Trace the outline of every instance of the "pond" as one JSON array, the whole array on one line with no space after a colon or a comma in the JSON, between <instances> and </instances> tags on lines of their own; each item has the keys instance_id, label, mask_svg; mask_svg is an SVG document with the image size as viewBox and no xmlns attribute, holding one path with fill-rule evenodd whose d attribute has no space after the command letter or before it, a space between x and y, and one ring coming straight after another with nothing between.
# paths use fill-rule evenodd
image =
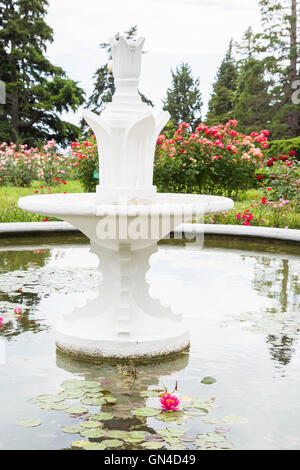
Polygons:
<instances>
[{"instance_id":1,"label":"pond","mask_svg":"<svg viewBox=\"0 0 300 470\"><path fill-rule=\"evenodd\" d=\"M143 364L105 362L94 364L77 361L56 350L53 329L57 316L83 303L85 298L93 295L101 275L97 268L97 259L89 250L88 240L79 235L63 235L2 239L0 253L0 315L5 321L0 333L0 449L70 449L72 443L82 441L85 448L134 449L157 448L184 449L300 449L300 346L300 259L299 246L268 241L207 237L203 248L188 243L162 242L157 253L151 258L151 268L147 275L151 295L172 306L173 310L183 313L191 333L191 350L175 357ZM181 398L181 410L177 412L160 412L159 394L166 389L171 392L176 389ZM17 316L13 310L22 307L22 314Z\"/></svg>"}]
</instances>

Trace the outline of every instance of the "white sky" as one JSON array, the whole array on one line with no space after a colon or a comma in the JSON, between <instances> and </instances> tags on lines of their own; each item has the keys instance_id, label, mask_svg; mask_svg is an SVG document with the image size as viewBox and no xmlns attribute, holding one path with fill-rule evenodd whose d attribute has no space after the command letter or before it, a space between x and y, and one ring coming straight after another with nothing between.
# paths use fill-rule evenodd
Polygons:
<instances>
[{"instance_id":1,"label":"white sky","mask_svg":"<svg viewBox=\"0 0 300 470\"><path fill-rule=\"evenodd\" d=\"M62 66L71 79L79 82L89 96L92 90L92 77L96 69L106 61L106 57L99 44L106 41L117 32L122 32L137 24L139 35L147 37L144 49L149 52L143 55L142 71L140 89L157 107L161 107L161 101L171 83L171 70L183 61L190 63L195 77L200 76L200 85L205 105L203 109L205 114L210 95L212 83L218 67L228 47L230 39L239 40L248 26L252 25L254 29L260 29L260 14L257 0L49 0L50 7L47 22L54 30L54 43L48 47L48 56L54 64ZM75 116L68 115L68 119L77 123L82 113L78 111Z\"/></svg>"}]
</instances>

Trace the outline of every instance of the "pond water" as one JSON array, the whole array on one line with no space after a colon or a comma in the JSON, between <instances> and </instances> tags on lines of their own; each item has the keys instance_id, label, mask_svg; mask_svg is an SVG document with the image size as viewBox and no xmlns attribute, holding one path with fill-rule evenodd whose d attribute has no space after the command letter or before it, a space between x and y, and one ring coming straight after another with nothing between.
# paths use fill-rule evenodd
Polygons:
<instances>
[{"instance_id":1,"label":"pond water","mask_svg":"<svg viewBox=\"0 0 300 470\"><path fill-rule=\"evenodd\" d=\"M207 237L203 249L192 244L163 242L151 260L151 268L147 275L151 294L183 313L191 332L191 350L179 356L146 364L87 363L77 361L55 350L53 327L58 315L84 302L84 297L93 295L101 275L97 269L97 259L89 250L87 240L80 236L53 236L1 239L0 258L0 317L4 317L4 327L0 332L0 449L69 449L74 441L106 442L102 447L114 449L142 449L150 446L174 449L300 449L300 308L300 246L264 241L253 241ZM178 414L167 413L159 414L151 408L159 408L159 391L167 389L172 392L176 386L181 399L181 410ZM24 420L36 420L35 427L19 425ZM212 377L216 382L209 384L200 382L204 377ZM22 306L23 314L17 319L13 310ZM82 381L64 382L76 379Z\"/></svg>"}]
</instances>

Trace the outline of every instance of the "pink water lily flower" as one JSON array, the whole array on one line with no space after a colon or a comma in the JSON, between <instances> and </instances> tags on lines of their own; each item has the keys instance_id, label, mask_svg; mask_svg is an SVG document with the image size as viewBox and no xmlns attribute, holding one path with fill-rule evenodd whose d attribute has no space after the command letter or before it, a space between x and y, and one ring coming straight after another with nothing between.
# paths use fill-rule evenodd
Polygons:
<instances>
[{"instance_id":1,"label":"pink water lily flower","mask_svg":"<svg viewBox=\"0 0 300 470\"><path fill-rule=\"evenodd\" d=\"M178 411L178 407L180 403L180 400L174 395L172 395L168 393L164 393L160 395L160 402L163 409L169 411Z\"/></svg>"}]
</instances>

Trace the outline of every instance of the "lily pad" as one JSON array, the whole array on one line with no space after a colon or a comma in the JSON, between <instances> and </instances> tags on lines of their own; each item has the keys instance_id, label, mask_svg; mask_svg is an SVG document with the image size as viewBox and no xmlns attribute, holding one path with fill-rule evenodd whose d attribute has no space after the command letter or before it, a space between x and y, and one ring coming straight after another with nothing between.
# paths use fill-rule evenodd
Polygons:
<instances>
[{"instance_id":1,"label":"lily pad","mask_svg":"<svg viewBox=\"0 0 300 470\"><path fill-rule=\"evenodd\" d=\"M81 449L86 445L91 443L89 441L85 441L81 440L83 441L76 441L71 443L71 448L74 449Z\"/></svg>"},{"instance_id":2,"label":"lily pad","mask_svg":"<svg viewBox=\"0 0 300 470\"><path fill-rule=\"evenodd\" d=\"M76 434L81 432L82 428L79 426L64 426L60 429L65 433L72 434Z\"/></svg>"},{"instance_id":3,"label":"lily pad","mask_svg":"<svg viewBox=\"0 0 300 470\"><path fill-rule=\"evenodd\" d=\"M154 408L140 407L142 408L137 408L133 410L132 411L133 414L137 416L141 416L150 417L156 416L160 414L161 410Z\"/></svg>"},{"instance_id":4,"label":"lily pad","mask_svg":"<svg viewBox=\"0 0 300 470\"><path fill-rule=\"evenodd\" d=\"M108 430L106 434L107 436L112 438L113 439L121 439L125 440L128 436L130 434L126 431L118 430Z\"/></svg>"},{"instance_id":5,"label":"lily pad","mask_svg":"<svg viewBox=\"0 0 300 470\"><path fill-rule=\"evenodd\" d=\"M162 412L155 418L161 421L168 422L176 421L178 424L178 420L182 417L183 417L183 413L180 411L164 411L166 412Z\"/></svg>"},{"instance_id":6,"label":"lily pad","mask_svg":"<svg viewBox=\"0 0 300 470\"><path fill-rule=\"evenodd\" d=\"M107 448L105 444L101 442L102 443L90 442L86 444L83 447L84 450L105 450Z\"/></svg>"},{"instance_id":7,"label":"lily pad","mask_svg":"<svg viewBox=\"0 0 300 470\"><path fill-rule=\"evenodd\" d=\"M83 385L85 389L93 389L100 386L99 382L93 381L84 381L84 385Z\"/></svg>"},{"instance_id":8,"label":"lily pad","mask_svg":"<svg viewBox=\"0 0 300 470\"><path fill-rule=\"evenodd\" d=\"M216 381L217 380L212 377L206 377L202 379L201 382L201 383L206 384L212 384L216 382Z\"/></svg>"},{"instance_id":9,"label":"lily pad","mask_svg":"<svg viewBox=\"0 0 300 470\"><path fill-rule=\"evenodd\" d=\"M160 442L154 442L148 441L150 442L144 442L142 445L143 448L151 450L158 450L163 448L164 447L164 443Z\"/></svg>"},{"instance_id":10,"label":"lily pad","mask_svg":"<svg viewBox=\"0 0 300 470\"><path fill-rule=\"evenodd\" d=\"M104 398L107 404L112 404L116 403L117 400L113 397L111 396L104 396Z\"/></svg>"},{"instance_id":11,"label":"lily pad","mask_svg":"<svg viewBox=\"0 0 300 470\"><path fill-rule=\"evenodd\" d=\"M64 393L59 393L61 394L53 395L49 394L43 395L38 396L37 398L40 402L53 403L57 403L63 401L64 401L65 397Z\"/></svg>"},{"instance_id":12,"label":"lily pad","mask_svg":"<svg viewBox=\"0 0 300 470\"><path fill-rule=\"evenodd\" d=\"M61 385L64 389L67 388L84 387L85 382L84 380L76 379L71 379L69 380L65 380Z\"/></svg>"},{"instance_id":13,"label":"lily pad","mask_svg":"<svg viewBox=\"0 0 300 470\"><path fill-rule=\"evenodd\" d=\"M106 440L102 441L102 445L103 443L106 447L111 448L122 447L124 443L123 441L115 439L111 439L113 440Z\"/></svg>"},{"instance_id":14,"label":"lily pad","mask_svg":"<svg viewBox=\"0 0 300 470\"><path fill-rule=\"evenodd\" d=\"M79 390L66 390L64 393L66 398L69 399L78 399L82 397L83 397L84 393L85 392L81 389L77 389Z\"/></svg>"},{"instance_id":15,"label":"lily pad","mask_svg":"<svg viewBox=\"0 0 300 470\"><path fill-rule=\"evenodd\" d=\"M159 396L161 392L151 390L147 390L147 391L140 392L140 395L143 397L157 397Z\"/></svg>"},{"instance_id":16,"label":"lily pad","mask_svg":"<svg viewBox=\"0 0 300 470\"><path fill-rule=\"evenodd\" d=\"M99 428L103 426L103 424L101 422L97 421L84 421L80 423L80 426L86 429L90 429Z\"/></svg>"},{"instance_id":17,"label":"lily pad","mask_svg":"<svg viewBox=\"0 0 300 470\"><path fill-rule=\"evenodd\" d=\"M42 424L43 423L39 420L28 419L26 420L21 420L23 421L19 422L19 425L26 427L36 427Z\"/></svg>"},{"instance_id":18,"label":"lily pad","mask_svg":"<svg viewBox=\"0 0 300 470\"><path fill-rule=\"evenodd\" d=\"M100 405L105 404L105 399L103 398L85 398L81 400L81 403L87 405L96 406Z\"/></svg>"},{"instance_id":19,"label":"lily pad","mask_svg":"<svg viewBox=\"0 0 300 470\"><path fill-rule=\"evenodd\" d=\"M113 419L113 415L109 413L101 412L90 416L91 419L95 421L97 421L108 420Z\"/></svg>"},{"instance_id":20,"label":"lily pad","mask_svg":"<svg viewBox=\"0 0 300 470\"><path fill-rule=\"evenodd\" d=\"M52 410L65 410L69 408L69 405L65 403L55 403L51 405L50 405Z\"/></svg>"},{"instance_id":21,"label":"lily pad","mask_svg":"<svg viewBox=\"0 0 300 470\"><path fill-rule=\"evenodd\" d=\"M66 409L65 411L71 414L78 415L80 415L88 412L88 408L84 407L86 406L81 406L80 405L76 406L72 406Z\"/></svg>"},{"instance_id":22,"label":"lily pad","mask_svg":"<svg viewBox=\"0 0 300 470\"><path fill-rule=\"evenodd\" d=\"M88 392L90 393L86 393L85 397L88 398L99 398L103 397L103 394L100 392L92 393L94 392Z\"/></svg>"},{"instance_id":23,"label":"lily pad","mask_svg":"<svg viewBox=\"0 0 300 470\"><path fill-rule=\"evenodd\" d=\"M107 434L106 433L104 430L100 429L82 429L82 426L81 428L80 434L82 437L93 438L98 438L103 437Z\"/></svg>"}]
</instances>

